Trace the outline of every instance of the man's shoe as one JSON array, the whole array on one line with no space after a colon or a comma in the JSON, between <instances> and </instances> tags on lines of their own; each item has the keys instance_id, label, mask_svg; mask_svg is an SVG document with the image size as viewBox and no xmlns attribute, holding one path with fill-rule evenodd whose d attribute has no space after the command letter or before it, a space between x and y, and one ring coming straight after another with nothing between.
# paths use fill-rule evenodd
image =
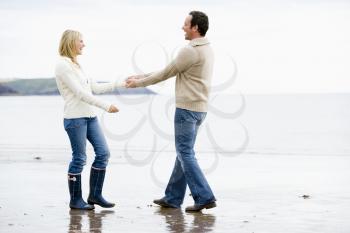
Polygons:
<instances>
[{"instance_id":1,"label":"man's shoe","mask_svg":"<svg viewBox=\"0 0 350 233\"><path fill-rule=\"evenodd\" d=\"M215 202L211 202L207 204L201 205L195 205L186 207L185 211L188 212L198 212L202 210L203 209L210 209L216 207L216 202L214 201Z\"/></svg>"},{"instance_id":2,"label":"man's shoe","mask_svg":"<svg viewBox=\"0 0 350 233\"><path fill-rule=\"evenodd\" d=\"M153 202L154 203L161 206L161 207L168 208L178 208L176 207L171 205L165 202L164 199L157 199L153 200Z\"/></svg>"}]
</instances>

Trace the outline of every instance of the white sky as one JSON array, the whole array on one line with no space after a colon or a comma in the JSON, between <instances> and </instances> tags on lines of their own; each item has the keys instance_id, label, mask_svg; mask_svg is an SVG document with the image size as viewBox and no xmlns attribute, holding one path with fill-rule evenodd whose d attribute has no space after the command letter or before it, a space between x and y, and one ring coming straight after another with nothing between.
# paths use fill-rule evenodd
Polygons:
<instances>
[{"instance_id":1,"label":"white sky","mask_svg":"<svg viewBox=\"0 0 350 233\"><path fill-rule=\"evenodd\" d=\"M167 3L158 0L152 4L142 1L84 0L74 1L63 0L59 1L1 0L0 5L0 78L12 78L53 77L54 68L57 57L57 48L61 34L66 29L76 29L83 33L86 47L80 60L86 72L96 79L103 81L112 80L117 77L127 77L135 72L132 64L134 51L136 64L145 72L161 69L179 48L186 43L181 27L188 12L194 9L205 11L209 16L210 28L207 35L211 42L216 54L215 70L213 80L214 86L227 81L234 71L234 66L229 57L233 58L237 66L237 75L235 83L223 91L232 93L236 90L246 93L285 93L308 92L350 92L350 1L327 1L286 1L228 1L220 0L213 3L206 1ZM165 86L155 87L155 91L173 91L173 81L169 81Z\"/></svg>"}]
</instances>

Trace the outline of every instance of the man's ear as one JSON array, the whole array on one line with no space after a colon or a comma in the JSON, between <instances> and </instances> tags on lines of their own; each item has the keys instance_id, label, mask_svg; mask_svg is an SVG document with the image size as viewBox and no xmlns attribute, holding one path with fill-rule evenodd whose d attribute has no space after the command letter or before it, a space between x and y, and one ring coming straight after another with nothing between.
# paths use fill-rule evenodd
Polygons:
<instances>
[{"instance_id":1,"label":"man's ear","mask_svg":"<svg viewBox=\"0 0 350 233\"><path fill-rule=\"evenodd\" d=\"M196 32L198 32L198 25L196 25L191 28L191 29Z\"/></svg>"}]
</instances>

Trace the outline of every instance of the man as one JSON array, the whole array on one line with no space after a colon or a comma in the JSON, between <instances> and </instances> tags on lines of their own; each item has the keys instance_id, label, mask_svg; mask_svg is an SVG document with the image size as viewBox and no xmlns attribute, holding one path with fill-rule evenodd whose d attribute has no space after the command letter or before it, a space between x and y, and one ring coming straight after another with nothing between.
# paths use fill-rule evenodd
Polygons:
<instances>
[{"instance_id":1,"label":"man","mask_svg":"<svg viewBox=\"0 0 350 233\"><path fill-rule=\"evenodd\" d=\"M210 187L195 158L194 146L198 128L204 120L208 107L208 99L212 74L213 62L213 53L208 41L205 37L209 24L207 15L202 12L192 10L186 18L183 28L185 35L185 39L190 41L188 46L181 49L177 57L161 71L145 75L130 76L126 81L127 88L143 87L163 81L171 77L176 76L176 107L174 123L175 125L175 143L177 155L174 168L166 189L164 197L153 202L163 207L174 208L179 208L183 202L187 184L189 187L195 204L186 208L187 212L194 211L194 212L216 207L216 200Z\"/></svg>"}]
</instances>

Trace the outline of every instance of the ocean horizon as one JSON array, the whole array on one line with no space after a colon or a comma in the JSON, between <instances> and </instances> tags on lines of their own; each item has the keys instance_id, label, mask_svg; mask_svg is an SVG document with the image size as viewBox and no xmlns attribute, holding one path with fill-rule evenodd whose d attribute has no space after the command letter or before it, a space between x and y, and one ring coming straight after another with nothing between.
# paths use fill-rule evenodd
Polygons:
<instances>
[{"instance_id":1,"label":"ocean horizon","mask_svg":"<svg viewBox=\"0 0 350 233\"><path fill-rule=\"evenodd\" d=\"M348 120L350 116L349 102L350 94L306 94L230 95L212 95L208 114L199 134L196 146L197 150L205 156L214 153L218 153L224 156L236 156L242 154L299 155L350 155L350 124ZM0 124L0 159L27 155L29 160L34 156L47 157L47 153L60 155L70 153L69 141L63 128L63 99L59 96L19 96L15 97L3 96L0 100L0 109L7 109L2 114ZM120 112L116 114L108 114L96 108L96 113L104 130L109 145L113 154L122 158L127 144L127 150L136 151L153 151L158 152L162 150L174 153L173 132L174 97L165 95L121 96L108 95L98 97L114 103L120 108ZM157 146L152 146L156 140Z\"/></svg>"}]
</instances>

